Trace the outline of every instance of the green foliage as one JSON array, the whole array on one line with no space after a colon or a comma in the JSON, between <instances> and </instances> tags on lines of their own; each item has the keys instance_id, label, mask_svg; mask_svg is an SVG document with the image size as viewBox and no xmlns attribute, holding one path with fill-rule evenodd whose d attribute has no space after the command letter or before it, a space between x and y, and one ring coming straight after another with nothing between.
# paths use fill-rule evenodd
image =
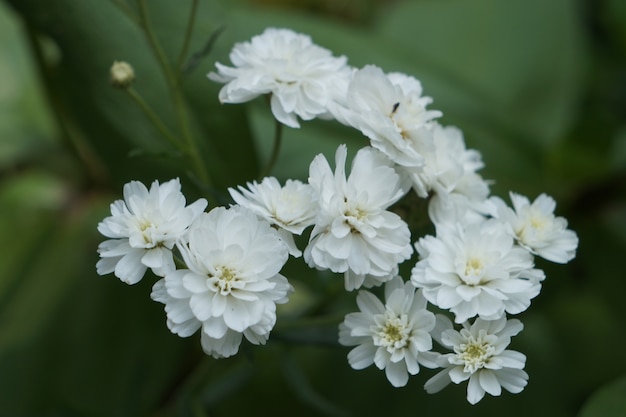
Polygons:
<instances>
[{"instance_id":1,"label":"green foliage","mask_svg":"<svg viewBox=\"0 0 626 417\"><path fill-rule=\"evenodd\" d=\"M355 13L339 12L336 4L309 14L291 3L289 7L212 0L200 1L189 52L201 52L212 38L212 46L180 80L198 153L209 169L212 185L202 184L189 159L173 148L126 93L110 86L107 73L114 59L132 63L138 80L133 86L170 130L179 134L180 126L162 70L134 17L139 11L131 2L96 0L6 0L0 7L0 231L0 416L181 416L270 414L350 416L458 415L563 416L625 416L623 395L626 364L619 356L626 348L622 309L625 284L621 262L626 246L626 77L626 14L621 1L591 2L525 0L370 1L360 3ZM401 389L392 388L378 369L352 370L345 359L348 349L335 344L339 313L354 308L354 294L343 294L340 277L315 274L300 265L288 265L284 272L298 289L285 308L267 346L245 349L234 359L216 361L201 354L198 338L180 339L167 330L162 306L149 300L151 277L132 287L95 273L98 222L108 214L108 204L119 196L122 185L132 179L148 182L180 176L189 200L205 195L220 203L227 202L225 188L254 179L270 153L273 119L262 99L245 105L219 105L219 86L205 78L216 60L226 64L231 46L261 32L266 26L283 26L312 35L315 42L347 57L352 65L377 64L387 71L401 71L418 77L446 123L462 128L469 146L481 150L486 166L483 175L496 181L493 190L504 198L510 189L534 197L542 191L557 197L557 214L566 216L581 239L577 260L566 266L537 263L548 275L542 293L523 317L525 329L513 344L528 356L529 385L522 394L486 399L474 407L467 404L463 387L451 386L438 395L426 395L421 386L433 372L424 370ZM338 144L347 142L352 153L366 142L352 130L322 120L286 131L275 176L306 179L309 161L318 153L332 154ZM187 26L191 2L147 1L149 14L169 62L175 66ZM321 319L296 326L304 312Z\"/></svg>"}]
</instances>

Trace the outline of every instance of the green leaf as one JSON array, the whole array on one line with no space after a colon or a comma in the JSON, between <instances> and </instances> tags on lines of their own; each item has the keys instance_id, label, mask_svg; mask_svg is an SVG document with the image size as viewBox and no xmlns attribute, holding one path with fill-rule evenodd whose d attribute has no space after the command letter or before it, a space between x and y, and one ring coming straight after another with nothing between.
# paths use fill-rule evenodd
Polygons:
<instances>
[{"instance_id":1,"label":"green leaf","mask_svg":"<svg viewBox=\"0 0 626 417\"><path fill-rule=\"evenodd\" d=\"M109 69L113 61L125 60L135 68L136 77L135 88L169 129L178 132L176 114L164 78L143 34L135 23L110 1L88 0L59 0L43 2L27 0L10 2L22 16L31 31L52 41L58 50L58 62L47 62L48 92L56 100L59 117L71 126L75 137L92 149L96 156L109 170L108 174L118 186L132 179L151 181L155 178L164 179L184 175L189 169L187 161L180 159L147 157L128 159L127 155L132 150L138 148L154 155L173 150L171 145L162 137L134 102L122 91L112 88L109 82ZM235 184L254 177L257 172L256 152L242 107L222 107L217 98L218 85L206 79L206 61L203 67L183 78L182 85L190 109L191 127L199 142L201 156L213 176L218 187ZM190 2L177 3L175 8L168 1L149 1L148 11L170 61L174 62L182 43ZM221 23L218 2L204 2L198 13L192 49L199 48Z\"/></svg>"},{"instance_id":2,"label":"green leaf","mask_svg":"<svg viewBox=\"0 0 626 417\"><path fill-rule=\"evenodd\" d=\"M22 36L22 32L17 20L11 11L4 3L0 3L0 71L0 78L2 82L0 89L0 170L12 169L18 164L31 160L33 156L48 151L56 146L51 139L53 127L46 104L38 87L37 75L31 64L28 54L26 41Z\"/></svg>"},{"instance_id":3,"label":"green leaf","mask_svg":"<svg viewBox=\"0 0 626 417\"><path fill-rule=\"evenodd\" d=\"M623 395L626 391L626 375L605 385L600 388L588 399L578 415L578 417L622 417L626 412L626 396Z\"/></svg>"},{"instance_id":4,"label":"green leaf","mask_svg":"<svg viewBox=\"0 0 626 417\"><path fill-rule=\"evenodd\" d=\"M261 8L234 8L225 19L225 33L218 43L246 41L269 26L282 26L311 35L315 42L331 50L334 54L347 56L350 64L357 67L373 63L388 71L402 71L421 80L426 94L435 99L430 108L443 110L442 123L456 125L464 132L469 146L482 152L486 165L484 176L496 181L495 189L501 193L511 190L536 193L537 185L543 183L545 152L560 143L574 119L583 90L583 73L586 62L586 52L582 28L576 17L577 9L574 3L562 0L548 3L533 0L532 4L519 0L504 3L495 0L445 1L404 1L390 6L371 30L342 25L308 15ZM352 136L343 132L336 136L328 137L336 146ZM316 143L303 140L302 148L306 149ZM272 136L267 130L261 130L261 137ZM318 143L325 139L321 134Z\"/></svg>"}]
</instances>

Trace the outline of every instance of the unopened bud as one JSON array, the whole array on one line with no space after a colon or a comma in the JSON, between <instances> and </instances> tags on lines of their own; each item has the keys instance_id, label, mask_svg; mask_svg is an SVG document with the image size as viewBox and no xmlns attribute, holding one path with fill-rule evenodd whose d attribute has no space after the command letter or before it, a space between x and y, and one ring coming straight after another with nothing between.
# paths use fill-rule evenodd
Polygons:
<instances>
[{"instance_id":1,"label":"unopened bud","mask_svg":"<svg viewBox=\"0 0 626 417\"><path fill-rule=\"evenodd\" d=\"M135 77L134 71L131 65L126 62L122 61L115 61L111 67L110 72L110 79L113 86L124 89L128 88L132 83L134 81Z\"/></svg>"}]
</instances>

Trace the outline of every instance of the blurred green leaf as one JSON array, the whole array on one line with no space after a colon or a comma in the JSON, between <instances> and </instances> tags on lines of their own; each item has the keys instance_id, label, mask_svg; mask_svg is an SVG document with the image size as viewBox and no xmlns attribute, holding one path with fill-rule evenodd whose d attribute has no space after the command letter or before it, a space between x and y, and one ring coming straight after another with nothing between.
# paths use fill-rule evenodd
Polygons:
<instances>
[{"instance_id":1,"label":"blurred green leaf","mask_svg":"<svg viewBox=\"0 0 626 417\"><path fill-rule=\"evenodd\" d=\"M516 0L504 2L496 0L477 0L473 1L453 0L443 1L424 0L415 2L404 2L389 11L379 25L381 37L396 45L396 51L409 55L415 62L426 91L434 97L436 107L443 99L444 115L448 108L464 125L483 122L492 128L502 128L502 140L514 139L505 135L508 130L514 132L534 146L549 147L561 139L571 122L583 88L582 79L586 47L575 1L562 0L547 2L540 0ZM467 103L456 98L465 96Z\"/></svg>"},{"instance_id":2,"label":"blurred green leaf","mask_svg":"<svg viewBox=\"0 0 626 417\"><path fill-rule=\"evenodd\" d=\"M609 383L603 386L594 393L586 402L578 416L581 417L623 417L626 413L626 396L623 394L626 393L626 375L617 380Z\"/></svg>"},{"instance_id":3,"label":"blurred green leaf","mask_svg":"<svg viewBox=\"0 0 626 417\"><path fill-rule=\"evenodd\" d=\"M188 346L167 332L162 308L149 299L150 282L130 288L113 277L98 277L95 272L96 249L99 239L95 226L108 209L108 201L90 196L77 198L65 184L47 176L26 173L0 186L0 249L6 257L0 268L0 415L22 416L63 411L62 415L121 416L138 416L156 407L167 392L170 382L193 356L189 356Z\"/></svg>"},{"instance_id":4,"label":"blurred green leaf","mask_svg":"<svg viewBox=\"0 0 626 417\"><path fill-rule=\"evenodd\" d=\"M0 170L11 169L29 159L32 154L44 149L48 150L57 145L51 139L53 127L45 101L41 93L35 72L30 64L26 41L22 36L21 29L11 10L4 3L0 3L0 71L0 143Z\"/></svg>"},{"instance_id":5,"label":"blurred green leaf","mask_svg":"<svg viewBox=\"0 0 626 417\"><path fill-rule=\"evenodd\" d=\"M143 35L135 23L110 1L87 1L57 0L45 3L27 0L10 2L25 20L27 26L36 37L44 36L55 44L59 52L58 62L48 62L49 68L45 68L48 92L58 103L57 113L64 122L76 128L74 134L81 142L85 142L110 170L109 174L118 186L131 179L150 181L155 178L166 179L186 173L188 169L186 161L173 159L141 158L127 159L127 154L136 147L156 154L172 149L127 95L109 85L109 69L114 60L126 60L134 67L137 80L134 86L171 130L177 130L175 114L164 79ZM191 107L192 127L201 143L201 154L219 186L231 185L256 176L256 156L243 109L239 107L221 107L217 98L218 86L206 79L204 70L194 72L183 79L183 87ZM175 8L167 1L150 1L149 12L159 37L172 62L181 46L190 2L178 3ZM203 43L220 24L217 2L204 2L206 6L200 9L191 49Z\"/></svg>"},{"instance_id":6,"label":"blurred green leaf","mask_svg":"<svg viewBox=\"0 0 626 417\"><path fill-rule=\"evenodd\" d=\"M541 184L544 173L544 153L561 141L574 120L583 89L583 78L586 61L586 46L575 3L563 0L547 3L537 0L530 3L519 0L503 3L495 0L457 1L426 1L401 1L388 7L372 30L368 31L293 12L251 7L235 9L225 19L225 33L218 43L245 41L269 26L283 26L311 35L314 41L339 55L344 54L355 67L373 63L388 71L402 71L421 80L426 94L434 98L431 108L443 110L442 123L458 125L465 132L468 145L482 151L486 164L485 175L496 180L496 187L505 192L511 189L521 192L527 191L529 183ZM354 135L338 131L337 137L329 136L334 142L343 143L342 136L354 141ZM292 146L306 149L318 144L305 139ZM283 166L289 174L294 171ZM312 129L306 124L302 130Z\"/></svg>"}]
</instances>

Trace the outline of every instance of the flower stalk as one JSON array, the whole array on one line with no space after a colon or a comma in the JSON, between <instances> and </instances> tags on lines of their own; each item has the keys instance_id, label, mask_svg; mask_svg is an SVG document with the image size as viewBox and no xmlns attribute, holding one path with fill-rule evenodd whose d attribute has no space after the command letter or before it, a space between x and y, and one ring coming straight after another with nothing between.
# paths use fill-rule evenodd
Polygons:
<instances>
[{"instance_id":1,"label":"flower stalk","mask_svg":"<svg viewBox=\"0 0 626 417\"><path fill-rule=\"evenodd\" d=\"M150 20L145 0L138 0L139 14L140 24L157 59L166 80L175 111L184 145L182 149L190 160L196 174L202 183L208 186L211 185L211 179L207 169L202 159L196 142L192 134L189 121L187 106L180 87L180 80L167 58L156 36L154 29ZM192 14L194 14L195 8L193 5ZM185 40L186 45L189 40Z\"/></svg>"},{"instance_id":2,"label":"flower stalk","mask_svg":"<svg viewBox=\"0 0 626 417\"><path fill-rule=\"evenodd\" d=\"M265 177L270 175L277 161L279 156L282 143L283 130L283 125L280 121L276 120L274 133L273 144L270 156L264 168L260 171L259 180Z\"/></svg>"}]
</instances>

